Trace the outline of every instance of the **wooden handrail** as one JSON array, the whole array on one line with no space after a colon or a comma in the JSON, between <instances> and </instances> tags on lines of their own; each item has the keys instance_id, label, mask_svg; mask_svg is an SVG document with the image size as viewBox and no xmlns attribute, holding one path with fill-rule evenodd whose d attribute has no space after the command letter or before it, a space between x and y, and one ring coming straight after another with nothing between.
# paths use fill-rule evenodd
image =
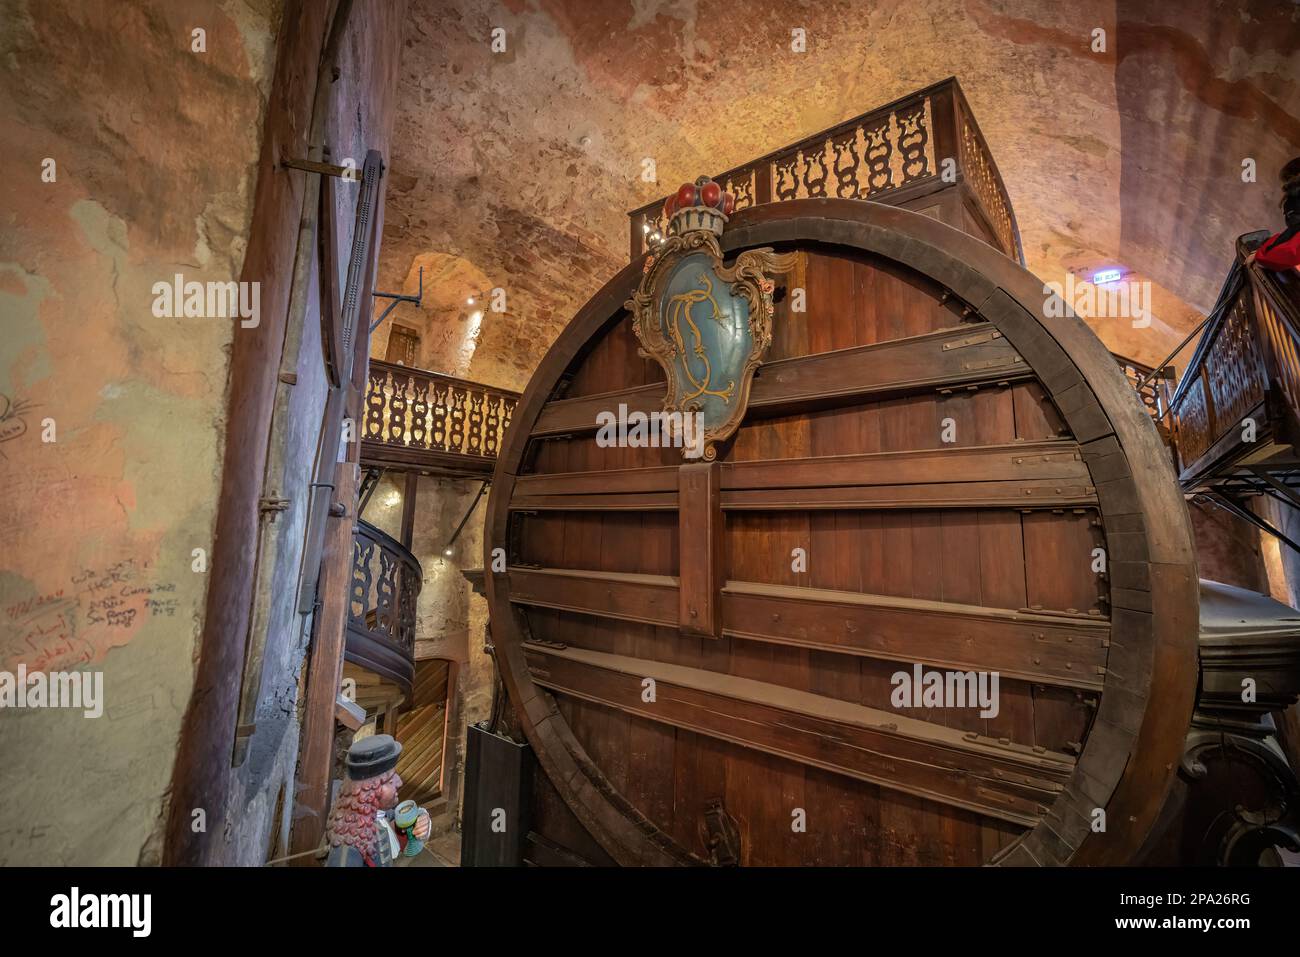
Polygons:
<instances>
[{"instance_id":1,"label":"wooden handrail","mask_svg":"<svg viewBox=\"0 0 1300 957\"><path fill-rule=\"evenodd\" d=\"M367 522L359 520L354 528L353 568L349 600L345 658L402 686L409 692L414 678L414 653L417 598L423 583L422 569L416 557L398 541Z\"/></svg>"},{"instance_id":2,"label":"wooden handrail","mask_svg":"<svg viewBox=\"0 0 1300 957\"><path fill-rule=\"evenodd\" d=\"M1300 420L1300 277L1295 270L1280 271L1268 270L1253 263L1246 267L1253 319L1257 327L1268 384L1280 394L1293 420Z\"/></svg>"},{"instance_id":3,"label":"wooden handrail","mask_svg":"<svg viewBox=\"0 0 1300 957\"><path fill-rule=\"evenodd\" d=\"M956 77L949 78L766 154L712 177L736 197L736 209L799 198L820 197L849 198L897 203L964 180L969 186L1003 253L1023 264L1018 228L1005 187ZM666 229L661 211L666 196L630 211L630 254L633 260L646 250L646 236Z\"/></svg>"}]
</instances>

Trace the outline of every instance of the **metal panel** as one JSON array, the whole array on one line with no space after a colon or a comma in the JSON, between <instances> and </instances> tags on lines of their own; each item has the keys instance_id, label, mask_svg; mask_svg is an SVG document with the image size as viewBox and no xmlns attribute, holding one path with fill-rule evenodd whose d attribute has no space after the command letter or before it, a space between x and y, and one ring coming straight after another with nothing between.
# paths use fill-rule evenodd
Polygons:
<instances>
[{"instance_id":1,"label":"metal panel","mask_svg":"<svg viewBox=\"0 0 1300 957\"><path fill-rule=\"evenodd\" d=\"M462 830L461 867L522 866L525 839L531 823L527 820L535 760L530 745L518 743L474 725L467 728L467 742Z\"/></svg>"}]
</instances>

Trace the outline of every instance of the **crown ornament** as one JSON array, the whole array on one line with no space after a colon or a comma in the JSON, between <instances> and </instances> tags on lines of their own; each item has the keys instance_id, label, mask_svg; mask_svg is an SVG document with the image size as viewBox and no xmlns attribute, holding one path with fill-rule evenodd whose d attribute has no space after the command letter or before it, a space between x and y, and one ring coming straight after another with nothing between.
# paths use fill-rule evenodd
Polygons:
<instances>
[{"instance_id":1,"label":"crown ornament","mask_svg":"<svg viewBox=\"0 0 1300 957\"><path fill-rule=\"evenodd\" d=\"M685 183L666 201L663 212L668 224L667 235L674 236L697 231L705 231L717 236L721 234L734 207L735 199L731 193L723 190L719 184L707 176L701 176L692 183Z\"/></svg>"}]
</instances>

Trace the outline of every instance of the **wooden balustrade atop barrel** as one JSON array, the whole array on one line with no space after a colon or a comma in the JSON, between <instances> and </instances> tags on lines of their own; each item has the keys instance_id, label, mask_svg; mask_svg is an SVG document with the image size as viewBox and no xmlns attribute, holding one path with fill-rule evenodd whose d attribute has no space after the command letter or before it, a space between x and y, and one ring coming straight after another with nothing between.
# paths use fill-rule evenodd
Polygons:
<instances>
[{"instance_id":1,"label":"wooden balustrade atop barrel","mask_svg":"<svg viewBox=\"0 0 1300 957\"><path fill-rule=\"evenodd\" d=\"M1045 318L1043 284L994 247L926 217L884 205L837 199L795 199L736 211L720 241L727 257L762 246L794 254L793 274L777 278L773 344L754 380L744 420L711 464L683 466L681 449L600 447L593 439L598 411L662 409L666 387L659 365L640 356L625 304L641 279L645 262L636 260L593 296L552 346L520 402L494 474L484 544L487 569L495 548L506 547L508 568L486 578L495 653L512 703L549 783L608 858L623 864L1008 864L1121 863L1131 859L1159 810L1180 758L1196 689L1198 587L1187 510L1156 428L1114 360L1084 324ZM997 715L959 707L895 706L896 673L923 669L1000 675ZM538 805L532 830L559 845L558 813ZM806 312L791 309L792 287L806 290Z\"/></svg>"},{"instance_id":2,"label":"wooden balustrade atop barrel","mask_svg":"<svg viewBox=\"0 0 1300 957\"><path fill-rule=\"evenodd\" d=\"M1007 191L958 81L953 76L712 177L733 195L737 211L763 204L818 197L869 200L925 210L938 218L959 217L969 223L968 229L1019 262L1023 262L1018 228ZM631 257L636 259L646 251L650 238L666 233L662 197L629 213ZM933 194L950 192L954 186L964 196L959 206L941 213L931 206Z\"/></svg>"}]
</instances>

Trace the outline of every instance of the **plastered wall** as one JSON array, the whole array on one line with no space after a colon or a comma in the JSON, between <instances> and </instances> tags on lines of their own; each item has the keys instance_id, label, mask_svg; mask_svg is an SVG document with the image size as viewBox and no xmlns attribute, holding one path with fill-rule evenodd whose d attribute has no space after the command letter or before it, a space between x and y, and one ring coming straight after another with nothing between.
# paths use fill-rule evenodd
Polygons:
<instances>
[{"instance_id":1,"label":"plastered wall","mask_svg":"<svg viewBox=\"0 0 1300 957\"><path fill-rule=\"evenodd\" d=\"M0 480L7 500L0 521L0 669L103 671L103 715L92 719L73 709L0 709L0 864L134 864L155 833L182 713L189 693L199 616L209 575L195 549L210 552L224 423L229 343L235 327L231 319L155 316L153 285L178 273L198 282L238 280L242 264L280 9L279 0L234 0L224 3L46 3L5 0L0 5L0 105L5 131L0 160Z\"/></svg>"}]
</instances>

